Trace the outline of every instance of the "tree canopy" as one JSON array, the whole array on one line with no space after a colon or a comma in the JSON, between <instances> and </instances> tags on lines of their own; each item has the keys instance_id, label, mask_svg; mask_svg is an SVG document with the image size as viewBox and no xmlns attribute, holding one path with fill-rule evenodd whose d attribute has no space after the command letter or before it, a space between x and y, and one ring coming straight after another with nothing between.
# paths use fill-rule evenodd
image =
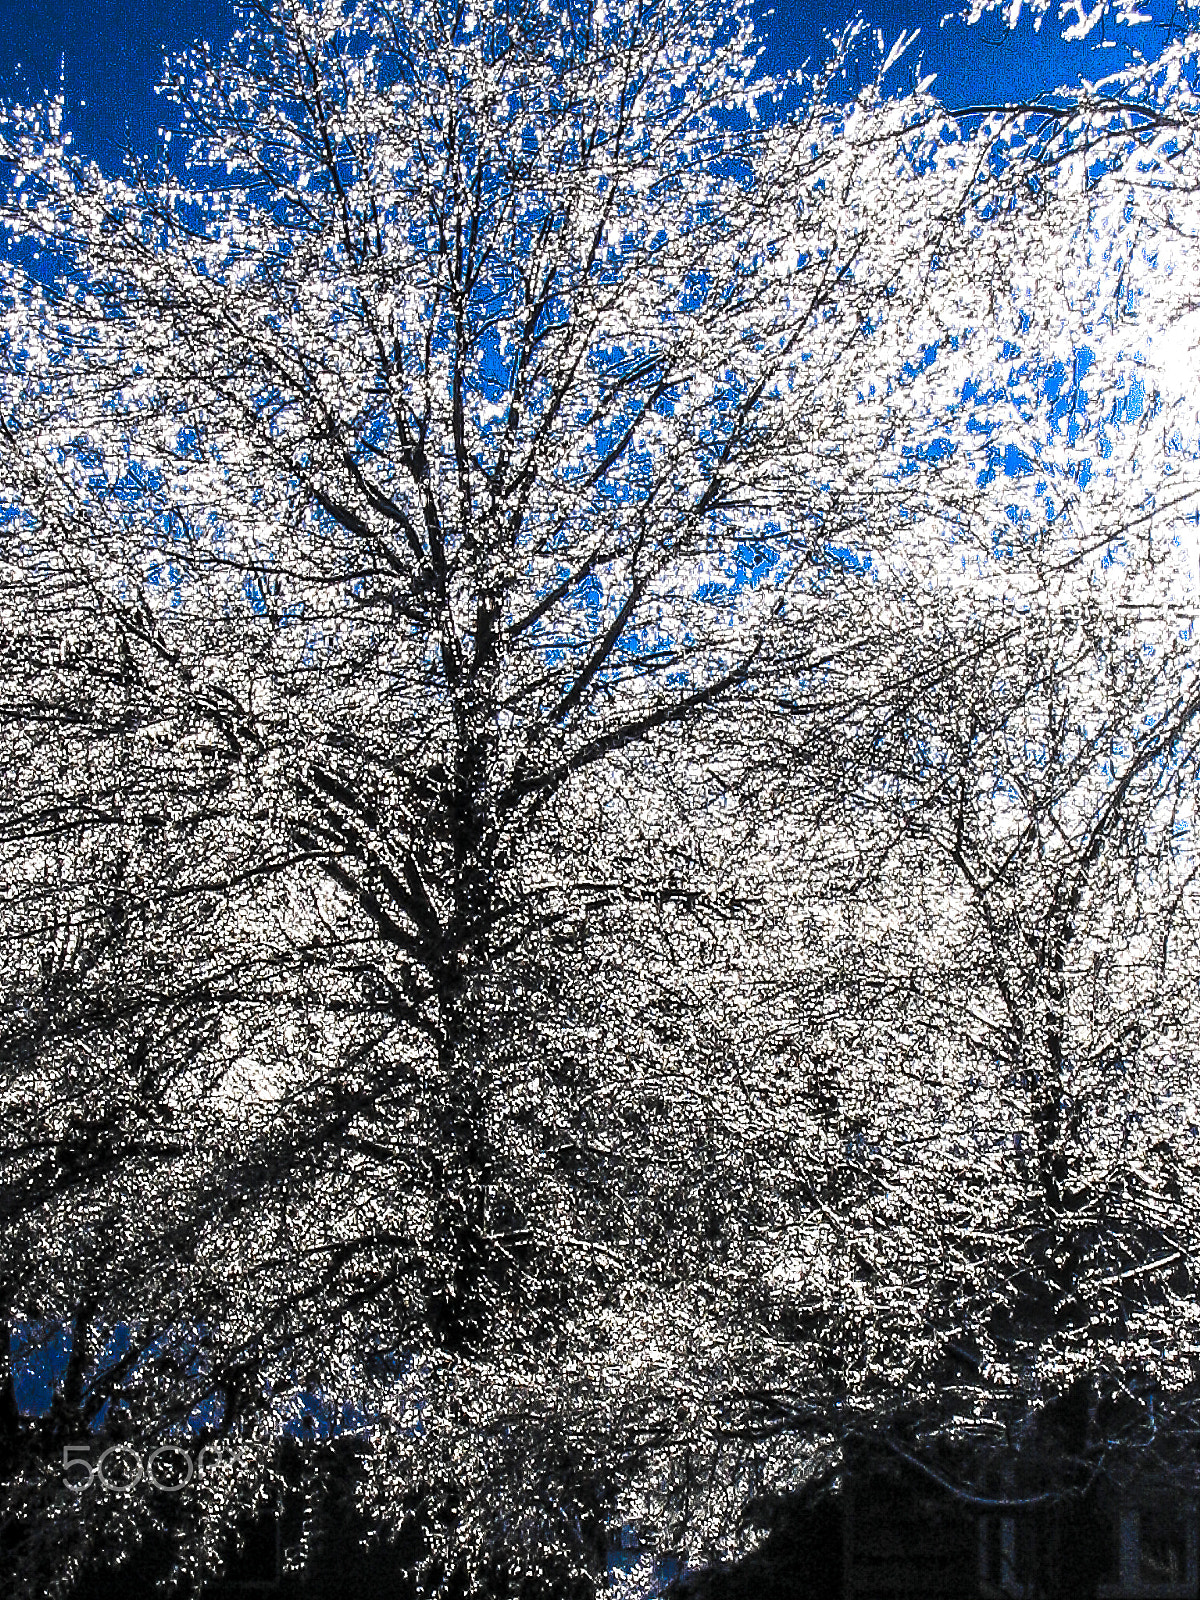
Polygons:
<instances>
[{"instance_id":1,"label":"tree canopy","mask_svg":"<svg viewBox=\"0 0 1200 1600\"><path fill-rule=\"evenodd\" d=\"M633 1519L696 1558L728 1548L749 1493L803 1477L865 1431L989 1442L1078 1380L1134 1406L1188 1404L1197 1378L1195 887L1197 397L1188 349L1196 302L1194 45L1052 103L951 116L920 77L893 93L895 56L851 26L813 76L782 84L761 72L748 8L680 0L570 8L313 2L249 7L227 53L195 49L167 72L161 149L113 176L74 152L60 102L4 108L0 580L4 1011L1 1302L11 1346L0 1415L9 1525L30 1593L69 1582L91 1547L163 1520L152 1494L64 1487L63 1448L90 1439L236 1441L191 1497L178 1576L211 1559L303 1420L362 1438L362 1503L383 1528L413 1522L423 1591L538 1590L603 1580L603 1527ZM22 1415L16 1385L31 1346L64 1332L70 1356L47 1414Z\"/></svg>"}]
</instances>

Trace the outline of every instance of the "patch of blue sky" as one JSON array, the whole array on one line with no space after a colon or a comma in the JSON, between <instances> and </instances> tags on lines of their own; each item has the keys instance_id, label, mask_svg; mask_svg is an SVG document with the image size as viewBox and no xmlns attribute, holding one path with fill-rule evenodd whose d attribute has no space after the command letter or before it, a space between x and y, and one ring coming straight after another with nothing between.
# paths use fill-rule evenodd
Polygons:
<instances>
[{"instance_id":1,"label":"patch of blue sky","mask_svg":"<svg viewBox=\"0 0 1200 1600\"><path fill-rule=\"evenodd\" d=\"M26 1321L16 1325L10 1336L10 1359L17 1408L24 1417L47 1416L66 1377L72 1349L72 1336L69 1324ZM350 1402L330 1403L315 1389L296 1389L281 1397L276 1408L283 1430L297 1436L316 1436L326 1440L334 1435L365 1431L369 1424L368 1414ZM129 1355L132 1343L132 1329L122 1322L110 1331L98 1359L91 1363L84 1375L84 1395ZM165 1335L142 1353L141 1360L152 1360L169 1353L177 1353L191 1378L203 1377L203 1358L199 1341ZM182 1427L191 1434L218 1426L223 1416L223 1403L218 1394L207 1394L189 1412ZM109 1419L112 1401L106 1399L90 1422L91 1431L100 1431Z\"/></svg>"},{"instance_id":2,"label":"patch of blue sky","mask_svg":"<svg viewBox=\"0 0 1200 1600\"><path fill-rule=\"evenodd\" d=\"M0 248L8 259L23 270L33 280L48 285L70 281L72 258L64 252L47 247L46 241L40 241L27 235L15 235L11 224L3 223L0 227Z\"/></svg>"},{"instance_id":3,"label":"patch of blue sky","mask_svg":"<svg viewBox=\"0 0 1200 1600\"><path fill-rule=\"evenodd\" d=\"M712 274L707 271L693 271L686 276L677 309L680 315L687 315L699 310L705 303L716 287ZM703 220L703 213L711 209L707 206L698 207L698 220Z\"/></svg>"},{"instance_id":4,"label":"patch of blue sky","mask_svg":"<svg viewBox=\"0 0 1200 1600\"><path fill-rule=\"evenodd\" d=\"M247 573L243 579L242 588L253 613L257 616L267 616L267 606L259 585L253 574Z\"/></svg>"},{"instance_id":5,"label":"patch of blue sky","mask_svg":"<svg viewBox=\"0 0 1200 1600\"><path fill-rule=\"evenodd\" d=\"M50 1411L55 1394L66 1377L73 1342L70 1324L24 1321L16 1325L10 1334L9 1356L17 1407L23 1416L42 1416ZM129 1326L122 1323L112 1329L97 1360L89 1365L85 1378L85 1390L106 1375L129 1352L132 1336ZM107 1401L92 1423L94 1429L103 1425Z\"/></svg>"},{"instance_id":6,"label":"patch of blue sky","mask_svg":"<svg viewBox=\"0 0 1200 1600\"><path fill-rule=\"evenodd\" d=\"M736 570L732 582L728 587L730 593L745 587L754 587L768 576L779 560L779 551L765 539L740 543L735 550Z\"/></svg>"},{"instance_id":7,"label":"patch of blue sky","mask_svg":"<svg viewBox=\"0 0 1200 1600\"><path fill-rule=\"evenodd\" d=\"M619 504L631 502L643 495L651 477L652 459L646 447L639 444L636 431L639 423L655 404L647 394L632 393L610 410L606 409L606 397L602 397L598 406L581 407L575 416L580 429L591 431L593 436L586 454L581 455L571 475L587 481L612 456L611 467L591 486L591 492L601 499ZM670 412L661 410L662 401L671 402L671 395L658 396L658 415L669 416ZM645 480L629 469L640 464L645 472ZM652 374L654 358L646 355L648 375ZM619 371L616 375L618 383L623 375Z\"/></svg>"},{"instance_id":8,"label":"patch of blue sky","mask_svg":"<svg viewBox=\"0 0 1200 1600\"><path fill-rule=\"evenodd\" d=\"M834 572L847 570L862 574L872 571L874 567L874 560L871 552L846 546L827 543L822 546L822 554L832 562Z\"/></svg>"},{"instance_id":9,"label":"patch of blue sky","mask_svg":"<svg viewBox=\"0 0 1200 1600\"><path fill-rule=\"evenodd\" d=\"M627 629L615 643L604 667L597 675L596 682L616 681L624 677L624 669L635 663L642 664L655 655L675 655L678 649L673 641L649 627L632 627Z\"/></svg>"},{"instance_id":10,"label":"patch of blue sky","mask_svg":"<svg viewBox=\"0 0 1200 1600\"><path fill-rule=\"evenodd\" d=\"M25 1416L44 1415L49 1411L55 1391L65 1376L72 1345L70 1329L60 1324L46 1324L23 1322L16 1324L10 1334L10 1367L18 1410Z\"/></svg>"},{"instance_id":11,"label":"patch of blue sky","mask_svg":"<svg viewBox=\"0 0 1200 1600\"><path fill-rule=\"evenodd\" d=\"M992 445L987 452L986 464L977 475L976 482L979 487L985 487L995 482L1000 475L1010 478L1024 477L1038 469L1037 465L1023 448L1014 444L1001 442ZM1011 506L1005 509L1011 517L1013 510Z\"/></svg>"},{"instance_id":12,"label":"patch of blue sky","mask_svg":"<svg viewBox=\"0 0 1200 1600\"><path fill-rule=\"evenodd\" d=\"M1139 376L1134 376L1124 394L1115 396L1109 415L1109 422L1138 422L1146 408L1146 385Z\"/></svg>"},{"instance_id":13,"label":"patch of blue sky","mask_svg":"<svg viewBox=\"0 0 1200 1600\"><path fill-rule=\"evenodd\" d=\"M297 1436L327 1440L339 1432L336 1408L330 1406L318 1391L305 1389L288 1393L279 1404L279 1413L282 1419L284 1431Z\"/></svg>"},{"instance_id":14,"label":"patch of blue sky","mask_svg":"<svg viewBox=\"0 0 1200 1600\"><path fill-rule=\"evenodd\" d=\"M173 562L161 563L152 563L146 572L145 580L150 586L167 592L172 609L180 608L183 604L183 591L184 575L182 569Z\"/></svg>"}]
</instances>

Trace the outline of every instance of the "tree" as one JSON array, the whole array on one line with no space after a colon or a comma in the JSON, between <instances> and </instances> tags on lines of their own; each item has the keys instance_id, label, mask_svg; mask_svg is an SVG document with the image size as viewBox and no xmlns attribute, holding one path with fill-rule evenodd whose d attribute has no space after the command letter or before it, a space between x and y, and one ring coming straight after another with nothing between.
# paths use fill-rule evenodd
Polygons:
<instances>
[{"instance_id":1,"label":"tree","mask_svg":"<svg viewBox=\"0 0 1200 1600\"><path fill-rule=\"evenodd\" d=\"M20 782L6 817L9 1034L4 1118L23 1263L5 1282L9 1323L73 1321L78 1379L52 1446L104 1415L151 1438L196 1427L244 1446L208 1487L200 1544L269 1476L275 1439L307 1408L368 1434L364 1490L382 1517L420 1519L424 1587L537 1587L565 1569L595 1580L600 1525L620 1505L715 1543L760 1459L758 1416L767 1404L781 1472L796 1462L779 1397L800 1395L824 1437L842 1400L857 1306L872 1405L891 1406L910 1380L888 1320L922 1294L908 1243L950 1165L928 1171L917 1212L897 1190L866 1275L829 1246L864 1193L832 1187L828 1164L853 1098L823 1067L796 1079L794 1038L764 1043L763 1022L805 951L850 952L801 876L803 833L772 849L731 803L766 734L801 725L808 768L860 695L833 692L867 659L885 688L897 597L877 572L945 564L948 533L990 532L1003 483L979 470L979 431L996 398L997 292L1022 288L1021 219L1048 201L1085 112L1051 116L1024 164L1015 123L958 126L921 86L890 99L877 84L849 103L841 75L866 44L852 31L788 106L756 71L747 12L674 1L557 16L535 8L255 7L221 61L199 49L167 74L175 124L155 161L111 177L73 155L58 106L7 109L5 491L7 750ZM838 862L862 825L837 774L817 799ZM1120 107L1110 144L1142 130Z\"/></svg>"},{"instance_id":2,"label":"tree","mask_svg":"<svg viewBox=\"0 0 1200 1600\"><path fill-rule=\"evenodd\" d=\"M812 895L831 903L833 931L783 973L799 1079L809 1084L826 1168L819 1192L830 1231L767 1309L828 1337L827 1395L838 1400L846 1430L878 1434L908 1454L950 1437L959 1443L959 1491L996 1493L996 1447L1013 1463L1055 1405L1083 1404L1072 1445L1093 1475L1124 1449L1185 1466L1196 1391L1195 1285L1187 1241L1195 1228L1195 656L1194 633L1196 390L1178 352L1188 336L1192 264L1174 244L1188 233L1194 200L1191 90L1171 99L1187 50L1042 119L1009 115L1022 141L1033 132L1056 182L1016 187L993 241L1009 257L1035 262L1049 293L1020 290L995 321L1009 371L977 423L1000 503L881 570L876 632L857 695L842 691L839 742L816 775L797 776L789 734L799 712L807 749L812 709L799 685L748 777L789 812ZM821 1428L821 1386L765 1393L762 1425ZM989 393L982 373L964 386L966 395ZM1058 1488L1074 1488L1058 1457Z\"/></svg>"}]
</instances>

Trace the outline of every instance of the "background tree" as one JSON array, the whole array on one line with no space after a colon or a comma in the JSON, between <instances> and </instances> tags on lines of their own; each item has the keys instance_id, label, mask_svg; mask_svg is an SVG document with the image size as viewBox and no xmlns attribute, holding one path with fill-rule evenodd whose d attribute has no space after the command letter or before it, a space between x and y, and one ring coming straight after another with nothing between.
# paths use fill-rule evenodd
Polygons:
<instances>
[{"instance_id":1,"label":"background tree","mask_svg":"<svg viewBox=\"0 0 1200 1600\"><path fill-rule=\"evenodd\" d=\"M871 649L855 659L864 676L836 690L840 738L823 763L796 776L788 729L801 710L802 748L809 749L811 705L801 679L772 731L763 727L749 782L778 796L826 933L782 975L800 1079L820 1114L828 1240L803 1256L770 1311L824 1330L845 1427L886 1434L898 1449L951 1438L986 1442L975 1490L995 1467L995 1446L1019 1446L1040 1407L1070 1392L1090 1399L1075 1449L1173 1449L1195 1392L1194 1286L1186 1241L1194 1228L1194 627L1196 394L1178 352L1187 335L1191 263L1173 248L1194 203L1190 91L1170 97L1186 51L1068 110L1013 123L1039 139L1059 184L1011 188L1003 220L984 242L1032 266L995 326L1009 371L976 423L998 502L878 568ZM820 1427L812 1390L767 1392L762 1426ZM980 373L963 384L968 407L989 388Z\"/></svg>"}]
</instances>

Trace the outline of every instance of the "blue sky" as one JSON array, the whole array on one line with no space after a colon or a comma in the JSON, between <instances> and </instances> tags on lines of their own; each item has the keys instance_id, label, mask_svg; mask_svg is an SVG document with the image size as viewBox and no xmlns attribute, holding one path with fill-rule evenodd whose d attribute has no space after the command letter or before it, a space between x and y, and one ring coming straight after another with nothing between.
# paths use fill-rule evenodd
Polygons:
<instances>
[{"instance_id":1,"label":"blue sky","mask_svg":"<svg viewBox=\"0 0 1200 1600\"><path fill-rule=\"evenodd\" d=\"M164 48L178 47L201 35L217 43L229 35L234 16L227 0L0 0L0 95L21 97L57 86L61 70L76 136L91 153L111 157L125 140L143 149L151 139L158 109L152 91ZM957 23L939 26L944 5L922 0L863 0L866 19L886 32L889 42L903 29L919 28L928 70L936 70L941 95L952 105L1031 96L1084 73L1095 78L1114 65L1120 49L1098 51L1094 44L1064 46L1049 18L1038 35L1026 21L1011 34L998 15L970 30ZM823 31L840 25L855 7L840 0L776 0L774 17L763 21L773 66L795 65L820 50ZM1135 30L1141 50L1151 55L1160 35L1152 26ZM759 0L765 14L771 0Z\"/></svg>"}]
</instances>

